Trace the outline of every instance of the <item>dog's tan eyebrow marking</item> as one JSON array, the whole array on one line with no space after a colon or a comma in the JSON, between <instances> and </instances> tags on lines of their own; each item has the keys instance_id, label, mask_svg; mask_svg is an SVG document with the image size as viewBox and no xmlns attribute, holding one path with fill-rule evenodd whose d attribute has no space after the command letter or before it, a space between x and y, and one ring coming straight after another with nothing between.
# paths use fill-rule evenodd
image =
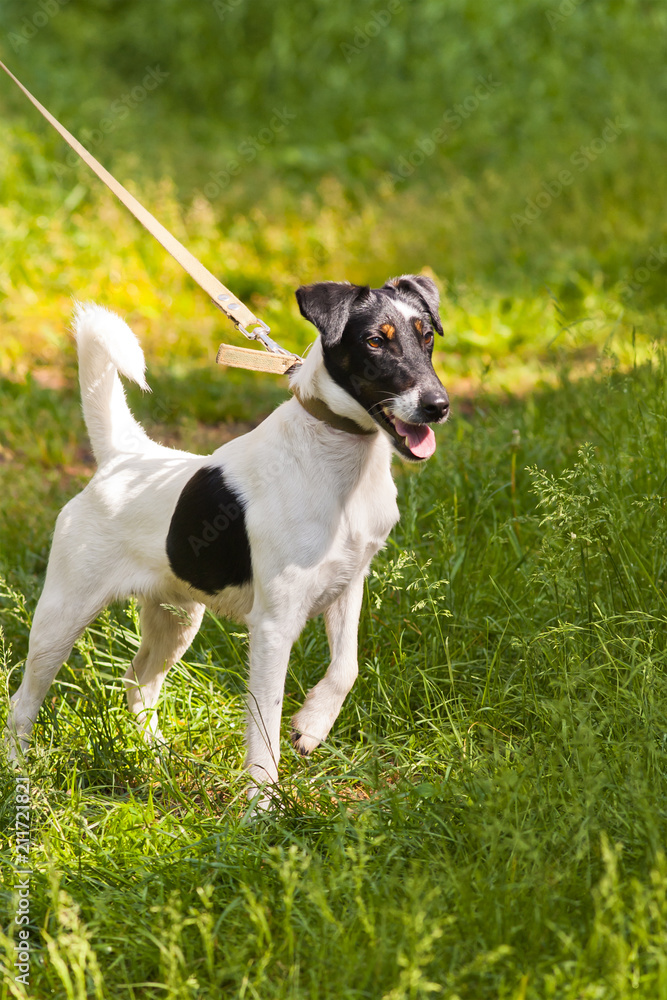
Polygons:
<instances>
[{"instance_id":1,"label":"dog's tan eyebrow marking","mask_svg":"<svg viewBox=\"0 0 667 1000\"><path fill-rule=\"evenodd\" d=\"M388 323L383 323L380 328L389 340L393 339L395 335L395 328L392 324Z\"/></svg>"},{"instance_id":2,"label":"dog's tan eyebrow marking","mask_svg":"<svg viewBox=\"0 0 667 1000\"><path fill-rule=\"evenodd\" d=\"M421 319L415 319L414 321L414 325L418 333L422 334L423 330L423 323Z\"/></svg>"}]
</instances>

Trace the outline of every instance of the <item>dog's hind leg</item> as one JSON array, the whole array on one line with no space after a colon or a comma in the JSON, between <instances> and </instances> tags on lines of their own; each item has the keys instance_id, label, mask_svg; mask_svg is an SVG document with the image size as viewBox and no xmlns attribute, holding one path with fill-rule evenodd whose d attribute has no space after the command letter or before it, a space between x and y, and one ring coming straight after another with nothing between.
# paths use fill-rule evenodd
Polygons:
<instances>
[{"instance_id":1,"label":"dog's hind leg","mask_svg":"<svg viewBox=\"0 0 667 1000\"><path fill-rule=\"evenodd\" d=\"M64 588L62 579L57 582L47 574L46 583L34 614L29 640L29 650L21 685L11 699L7 725L10 758L16 759L18 749L25 750L37 715L50 686L63 663L68 659L75 641L106 605L109 599L106 591L96 593L92 588Z\"/></svg>"},{"instance_id":2,"label":"dog's hind leg","mask_svg":"<svg viewBox=\"0 0 667 1000\"><path fill-rule=\"evenodd\" d=\"M22 682L10 701L6 738L11 759L16 759L19 750L25 750L37 715L51 684L62 665L67 659L77 638L115 596L112 574L103 570L105 563L100 535L85 491L67 503L57 518L44 586L33 617L27 658Z\"/></svg>"},{"instance_id":3,"label":"dog's hind leg","mask_svg":"<svg viewBox=\"0 0 667 1000\"><path fill-rule=\"evenodd\" d=\"M168 671L187 650L199 629L204 611L204 604L191 603L175 608L167 607L152 599L144 599L141 608L141 625L142 639L140 648L124 676L128 706L147 740L161 740L155 709L163 682Z\"/></svg>"},{"instance_id":4,"label":"dog's hind leg","mask_svg":"<svg viewBox=\"0 0 667 1000\"><path fill-rule=\"evenodd\" d=\"M357 648L358 626L363 596L365 573L353 580L345 591L324 613L331 654L331 661L324 677L310 690L302 707L292 718L294 747L302 753L308 754L327 737L358 674Z\"/></svg>"}]
</instances>

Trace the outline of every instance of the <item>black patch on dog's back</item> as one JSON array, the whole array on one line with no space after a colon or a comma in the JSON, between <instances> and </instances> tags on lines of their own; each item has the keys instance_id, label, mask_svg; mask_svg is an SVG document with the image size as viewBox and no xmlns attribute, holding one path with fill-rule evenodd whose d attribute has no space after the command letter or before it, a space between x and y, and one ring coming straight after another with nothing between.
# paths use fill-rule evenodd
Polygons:
<instances>
[{"instance_id":1,"label":"black patch on dog's back","mask_svg":"<svg viewBox=\"0 0 667 1000\"><path fill-rule=\"evenodd\" d=\"M166 548L171 568L176 576L205 593L213 595L230 586L239 586L252 580L251 556L245 521L245 501L227 485L221 467L202 468L190 479L181 492L172 517L166 541Z\"/></svg>"}]
</instances>

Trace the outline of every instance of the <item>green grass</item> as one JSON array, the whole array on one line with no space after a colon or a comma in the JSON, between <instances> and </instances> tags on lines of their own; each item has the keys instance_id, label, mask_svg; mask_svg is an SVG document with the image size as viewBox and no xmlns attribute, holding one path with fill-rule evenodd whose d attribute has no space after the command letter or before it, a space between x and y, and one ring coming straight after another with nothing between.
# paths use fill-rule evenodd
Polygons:
<instances>
[{"instance_id":1,"label":"green grass","mask_svg":"<svg viewBox=\"0 0 667 1000\"><path fill-rule=\"evenodd\" d=\"M136 607L114 607L83 636L43 707L29 764L33 809L31 908L33 955L30 997L311 997L586 998L667 997L667 798L665 593L666 361L659 350L650 361L622 373L608 356L596 377L572 382L563 371L559 385L507 403L483 397L439 432L439 452L420 472L398 469L402 518L369 578L360 635L361 674L328 743L305 762L284 745L282 810L254 820L247 816L243 792L242 747L245 640L243 631L208 617L192 648L170 675L160 706L168 747L157 760L144 748L126 712L120 677L138 642ZM62 486L44 483L31 527L31 554L6 524L2 539L25 558L7 558L2 603L8 690L16 686L56 505L63 499ZM310 624L294 649L287 685L285 721L326 664L326 638L320 621ZM84 443L69 402L46 407L44 391L32 387L21 405L41 411L44 440ZM5 773L2 818L10 835L14 816L11 775ZM16 903L8 880L3 898L8 914ZM26 504L36 480L20 480ZM25 995L7 980L2 996ZM5 961L13 963L10 926Z\"/></svg>"},{"instance_id":2,"label":"green grass","mask_svg":"<svg viewBox=\"0 0 667 1000\"><path fill-rule=\"evenodd\" d=\"M247 816L242 765L246 643L245 630L208 616L186 659L172 670L159 707L168 747L158 757L146 751L126 710L121 676L138 643L136 606L114 606L83 635L42 707L28 764L32 815L29 990L15 983L14 776L2 767L1 998L276 998L349 1000L667 1000L666 375L664 345L667 242L664 206L664 7L648 0L551 4L536 0L410 0L347 61L345 47L389 3L310 0L290 4L164 1L158 18L149 0L94 0L61 4L23 46L13 37L54 5L5 0L0 11L0 57L199 258L268 322L280 343L301 352L313 336L293 298L297 285L324 278L380 283L393 274L427 269L440 284L445 337L437 346L436 365L452 392L454 412L433 459L419 471L396 466L402 520L373 565L361 618L360 675L327 744L305 762L284 743L280 810L257 819ZM153 395L130 392L133 409L158 439L204 453L265 415L285 394L279 381L214 369L216 346L234 335L182 271L80 165L68 166L63 145L3 77L0 170L0 654L4 700L18 685L56 513L89 479L93 466L78 403L73 342L66 329L73 298L98 300L125 315L145 346ZM286 688L285 724L328 662L323 624L316 620L295 644ZM270 122L277 106L295 115L228 184L210 179ZM499 84L429 153L429 137L458 103L473 99L480 74ZM157 65L170 75L125 115L112 106ZM110 114L112 127L98 143L86 138ZM425 149L424 162L401 177L401 164ZM600 147L608 117L620 131ZM573 180L555 191L562 170Z\"/></svg>"}]
</instances>

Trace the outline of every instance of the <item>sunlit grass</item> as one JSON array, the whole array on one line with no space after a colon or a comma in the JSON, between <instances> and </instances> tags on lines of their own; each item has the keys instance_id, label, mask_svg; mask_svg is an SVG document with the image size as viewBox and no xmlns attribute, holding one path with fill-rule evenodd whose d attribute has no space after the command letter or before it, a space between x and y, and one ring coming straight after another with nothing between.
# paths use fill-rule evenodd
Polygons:
<instances>
[{"instance_id":1,"label":"sunlit grass","mask_svg":"<svg viewBox=\"0 0 667 1000\"><path fill-rule=\"evenodd\" d=\"M294 294L297 285L320 279L349 280L377 285L398 272L427 270L440 284L445 337L437 348L437 364L450 383L472 389L520 390L552 377L553 364L565 357L583 373L590 371L600 350L609 348L622 366L643 359L664 324L664 267L642 267L653 243L659 248L660 230L637 229L631 206L623 204L622 178L612 190L591 188L590 204L576 188L572 200L558 200L533 229L517 234L509 222L517 195L510 182L489 174L479 180L473 205L466 178L454 176L451 188L436 192L422 187L382 188L362 203L333 179L322 179L315 190L301 196L269 185L260 204L240 212L232 198L210 202L200 193L182 203L172 182L129 184L163 223L270 325L279 341L294 350L304 351L314 332L299 316ZM30 371L53 381L53 368L75 378L74 346L67 329L74 299L94 300L120 311L141 338L152 370L211 365L221 339L239 343L239 335L177 264L82 165L73 170L66 186L49 174L48 155L40 141L9 130L7 141L15 149L0 174L3 196L0 219L5 265L0 280L0 373L21 381ZM599 215L614 206L618 238L592 254L588 238L600 239ZM19 166L28 155L44 176L38 190L19 173Z\"/></svg>"}]
</instances>

